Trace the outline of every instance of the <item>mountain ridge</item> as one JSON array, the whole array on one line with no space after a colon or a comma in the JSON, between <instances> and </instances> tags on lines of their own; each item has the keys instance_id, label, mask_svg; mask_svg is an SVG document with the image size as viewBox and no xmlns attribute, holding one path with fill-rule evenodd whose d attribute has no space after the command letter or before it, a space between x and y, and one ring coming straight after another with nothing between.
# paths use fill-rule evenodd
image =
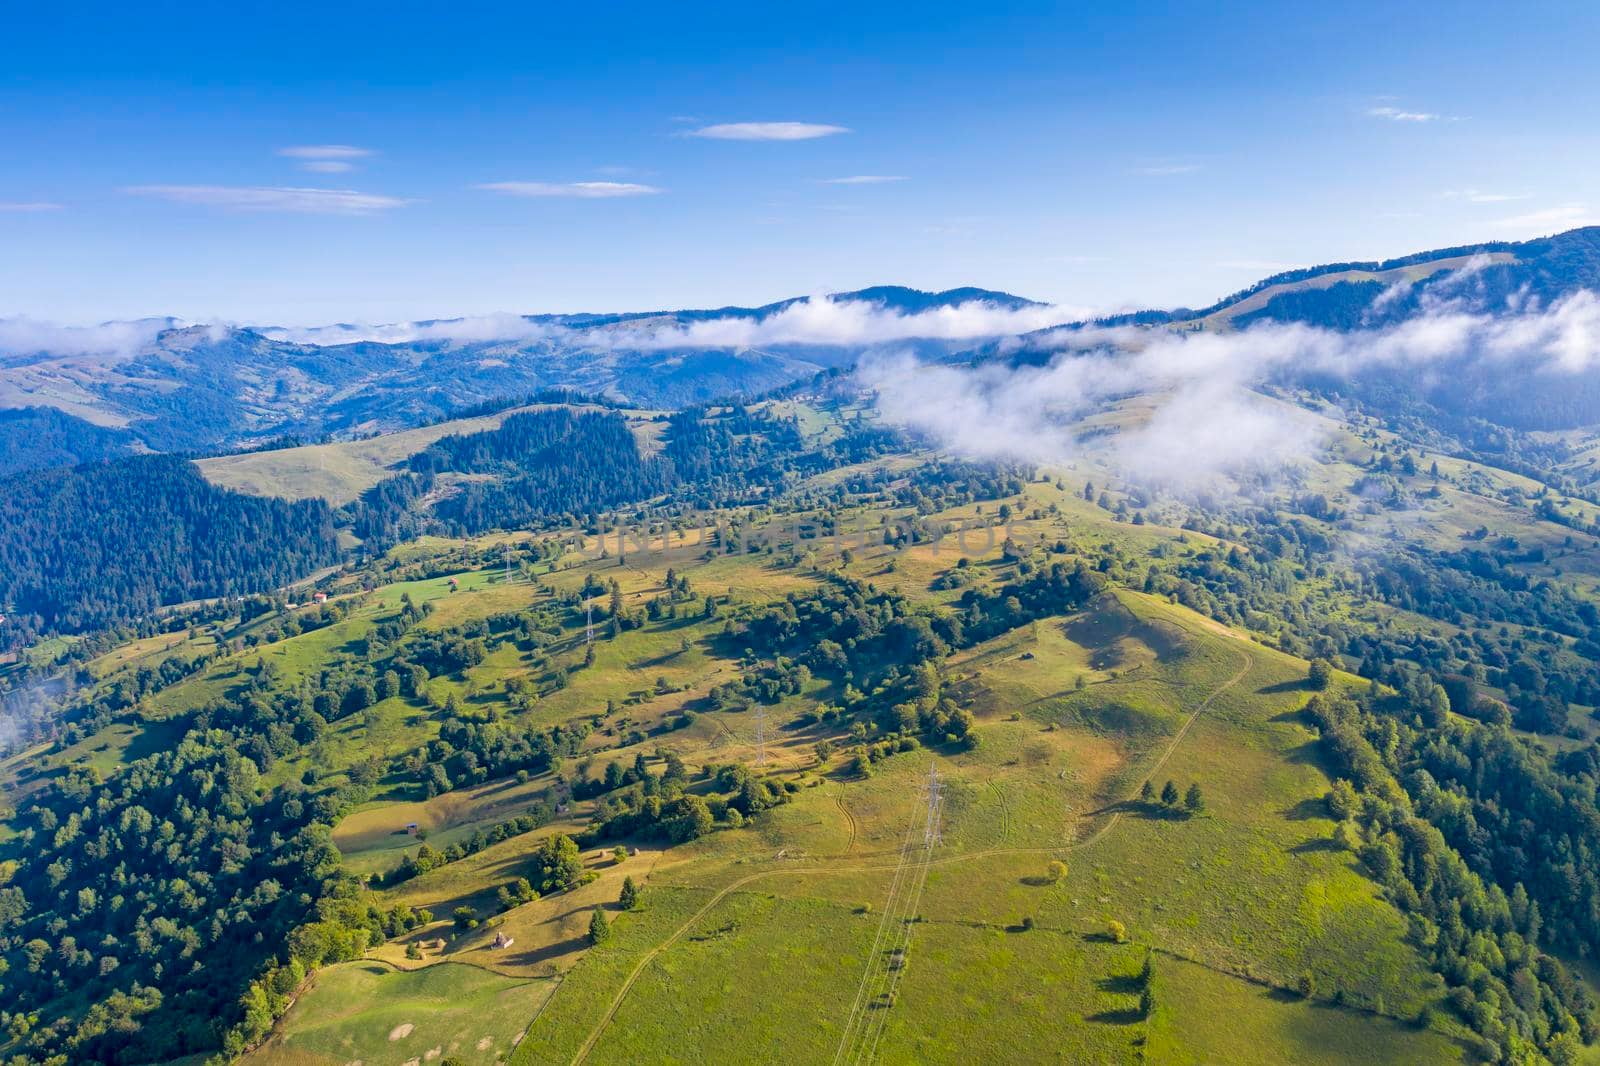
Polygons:
<instances>
[{"instance_id":1,"label":"mountain ridge","mask_svg":"<svg viewBox=\"0 0 1600 1066\"><path fill-rule=\"evenodd\" d=\"M28 469L138 451L219 454L289 436L304 440L348 439L428 424L476 404L562 387L642 407L670 407L761 394L822 371L852 366L865 352L888 345L931 358L981 358L1000 350L1041 345L1058 329L1118 326L1233 329L1273 320L1342 330L1393 323L1418 312L1434 288L1470 268L1478 304L1496 309L1515 297L1552 301L1583 288L1600 288L1600 226L1520 242L1478 242L1377 260L1330 263L1273 274L1202 309L1147 309L1094 318L1051 320L1050 305L1001 291L968 286L933 292L886 284L830 294L821 308L814 297L793 297L758 306L437 319L388 327L329 326L291 336L283 327L183 325L162 317L65 332L65 351L45 352L35 330L33 356L13 341L10 354L0 353L0 410L54 409L51 446L31 454L21 427L41 421L38 414L0 422L0 445L10 469ZM841 308L853 321L834 323Z\"/></svg>"}]
</instances>

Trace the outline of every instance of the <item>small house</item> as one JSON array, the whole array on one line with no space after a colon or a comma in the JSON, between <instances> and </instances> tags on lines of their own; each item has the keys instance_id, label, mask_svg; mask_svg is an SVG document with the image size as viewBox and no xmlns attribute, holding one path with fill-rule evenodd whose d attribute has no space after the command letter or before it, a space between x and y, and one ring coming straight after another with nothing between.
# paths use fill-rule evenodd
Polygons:
<instances>
[{"instance_id":1,"label":"small house","mask_svg":"<svg viewBox=\"0 0 1600 1066\"><path fill-rule=\"evenodd\" d=\"M313 595L313 602L317 604L322 604L327 601L328 597L327 593L318 591Z\"/></svg>"},{"instance_id":2,"label":"small house","mask_svg":"<svg viewBox=\"0 0 1600 1066\"><path fill-rule=\"evenodd\" d=\"M495 935L492 942L491 947L496 950L504 949L510 947L514 942L514 938L507 936L502 932Z\"/></svg>"}]
</instances>

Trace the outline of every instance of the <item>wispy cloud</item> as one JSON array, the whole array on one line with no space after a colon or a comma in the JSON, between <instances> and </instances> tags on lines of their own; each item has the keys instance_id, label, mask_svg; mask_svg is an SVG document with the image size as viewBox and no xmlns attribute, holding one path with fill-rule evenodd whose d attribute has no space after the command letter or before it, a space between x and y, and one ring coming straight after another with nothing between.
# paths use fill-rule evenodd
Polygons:
<instances>
[{"instance_id":1,"label":"wispy cloud","mask_svg":"<svg viewBox=\"0 0 1600 1066\"><path fill-rule=\"evenodd\" d=\"M769 345L856 346L864 348L910 340L960 341L1007 336L1086 319L1096 313L1091 308L1038 305L1014 308L978 300L906 314L874 302L817 296L793 303L761 318L729 314L691 322L653 321L594 329L573 328L507 314L435 322L261 330L266 336L322 345L369 341L393 343L421 340L449 340L465 342L553 340L566 345L613 350L654 350L690 347L735 348Z\"/></svg>"},{"instance_id":2,"label":"wispy cloud","mask_svg":"<svg viewBox=\"0 0 1600 1066\"><path fill-rule=\"evenodd\" d=\"M648 184L602 181L587 181L564 183L528 182L502 182L479 184L476 188L514 196L534 198L569 198L602 199L632 197L660 194L661 189Z\"/></svg>"},{"instance_id":3,"label":"wispy cloud","mask_svg":"<svg viewBox=\"0 0 1600 1066\"><path fill-rule=\"evenodd\" d=\"M1575 202L1501 219L1492 223L1496 228L1523 232L1533 235L1541 235L1579 227L1600 224L1600 220L1587 204Z\"/></svg>"},{"instance_id":4,"label":"wispy cloud","mask_svg":"<svg viewBox=\"0 0 1600 1066\"><path fill-rule=\"evenodd\" d=\"M1105 458L1131 477L1185 490L1224 486L1242 476L1275 473L1314 453L1327 426L1294 407L1268 402L1256 390L1265 383L1306 374L1358 375L1371 369L1409 367L1420 373L1449 373L1452 367L1491 364L1507 372L1592 373L1600 364L1600 296L1582 290L1541 309L1501 315L1467 313L1449 305L1383 329L1338 332L1299 324L1264 323L1234 334L1174 333L1133 328L1056 330L1030 343L1056 356L1046 367L992 362L973 366L927 363L902 355L864 362L860 373L887 421L926 434L944 448L971 457L1062 463L1086 456ZM1115 434L1085 431L1085 416L1131 399L1149 418L1121 426Z\"/></svg>"},{"instance_id":5,"label":"wispy cloud","mask_svg":"<svg viewBox=\"0 0 1600 1066\"><path fill-rule=\"evenodd\" d=\"M913 339L966 340L1023 333L1085 319L1094 313L1090 308L1041 305L1013 308L978 300L907 314L870 302L818 296L793 303L779 311L761 318L726 316L687 323L617 330L615 342L618 347L659 348L698 347L750 347L779 344L844 346L881 344Z\"/></svg>"},{"instance_id":6,"label":"wispy cloud","mask_svg":"<svg viewBox=\"0 0 1600 1066\"><path fill-rule=\"evenodd\" d=\"M89 326L64 326L27 318L0 319L0 352L18 355L40 355L69 356L90 354L128 356L152 341L165 329L176 324L167 318L105 323Z\"/></svg>"},{"instance_id":7,"label":"wispy cloud","mask_svg":"<svg viewBox=\"0 0 1600 1066\"><path fill-rule=\"evenodd\" d=\"M291 146L279 149L278 155L298 160L301 169L312 173L345 173L354 169L355 161L369 157L374 154L372 150L350 145L327 144Z\"/></svg>"},{"instance_id":8,"label":"wispy cloud","mask_svg":"<svg viewBox=\"0 0 1600 1066\"><path fill-rule=\"evenodd\" d=\"M1395 122L1412 123L1423 123L1435 121L1442 117L1437 113L1407 110L1391 106L1378 106L1370 108L1366 112L1369 116Z\"/></svg>"},{"instance_id":9,"label":"wispy cloud","mask_svg":"<svg viewBox=\"0 0 1600 1066\"><path fill-rule=\"evenodd\" d=\"M41 213L61 210L64 206L58 203L39 201L13 202L0 201L0 213Z\"/></svg>"},{"instance_id":10,"label":"wispy cloud","mask_svg":"<svg viewBox=\"0 0 1600 1066\"><path fill-rule=\"evenodd\" d=\"M291 146L280 149L278 154L286 157L305 159L328 159L351 160L369 157L373 154L372 150L350 145L326 144L324 145L311 145Z\"/></svg>"},{"instance_id":11,"label":"wispy cloud","mask_svg":"<svg viewBox=\"0 0 1600 1066\"><path fill-rule=\"evenodd\" d=\"M559 326L533 322L519 315L503 313L439 321L369 325L344 324L312 327L267 327L256 330L271 339L322 346L329 346L362 342L397 344L427 341L451 341L463 343L532 341L554 336L566 336L570 332Z\"/></svg>"},{"instance_id":12,"label":"wispy cloud","mask_svg":"<svg viewBox=\"0 0 1600 1066\"><path fill-rule=\"evenodd\" d=\"M820 179L821 183L835 185L872 185L902 182L910 179L906 176L900 175L853 175L843 177Z\"/></svg>"},{"instance_id":13,"label":"wispy cloud","mask_svg":"<svg viewBox=\"0 0 1600 1066\"><path fill-rule=\"evenodd\" d=\"M1197 172L1202 169L1199 163L1174 162L1147 165L1134 168L1132 173L1143 176L1173 176Z\"/></svg>"},{"instance_id":14,"label":"wispy cloud","mask_svg":"<svg viewBox=\"0 0 1600 1066\"><path fill-rule=\"evenodd\" d=\"M770 122L746 122L709 125L690 131L690 136L710 139L754 141L793 141L813 139L851 132L847 127L827 124L786 121Z\"/></svg>"},{"instance_id":15,"label":"wispy cloud","mask_svg":"<svg viewBox=\"0 0 1600 1066\"><path fill-rule=\"evenodd\" d=\"M1517 201L1529 199L1531 195L1526 193L1514 194L1489 192L1471 188L1455 190L1446 190L1443 194L1443 198L1477 204L1486 204Z\"/></svg>"},{"instance_id":16,"label":"wispy cloud","mask_svg":"<svg viewBox=\"0 0 1600 1066\"><path fill-rule=\"evenodd\" d=\"M208 185L147 185L130 187L124 190L131 195L148 196L172 202L247 211L342 215L367 215L403 206L413 201L405 199L350 190L286 187L220 186Z\"/></svg>"}]
</instances>

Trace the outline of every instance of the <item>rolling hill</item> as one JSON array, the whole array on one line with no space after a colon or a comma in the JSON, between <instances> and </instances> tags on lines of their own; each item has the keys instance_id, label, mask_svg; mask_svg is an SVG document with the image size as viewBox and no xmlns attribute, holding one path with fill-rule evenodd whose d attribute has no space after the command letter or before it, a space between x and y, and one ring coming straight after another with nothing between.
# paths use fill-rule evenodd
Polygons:
<instances>
[{"instance_id":1,"label":"rolling hill","mask_svg":"<svg viewBox=\"0 0 1600 1066\"><path fill-rule=\"evenodd\" d=\"M504 316L488 320L435 321L380 328L337 326L306 330L182 325L154 320L111 333L104 351L74 332L63 338L70 351L0 350L0 407L56 410L56 421L74 427L85 442L76 448L46 447L26 456L32 431L0 421L0 450L17 469L99 458L111 440L124 449L211 454L289 437L304 441L361 436L434 423L477 405L559 388L641 406L684 406L730 396L759 394L828 368L852 363L864 345L835 339L750 341L694 333L709 324L770 322L812 301L801 297L760 307L615 314ZM968 305L1011 311L1044 306L1007 294L968 288L935 293L888 286L829 296L828 303L869 313L910 316ZM924 339L922 346L943 350L946 345Z\"/></svg>"},{"instance_id":2,"label":"rolling hill","mask_svg":"<svg viewBox=\"0 0 1600 1066\"><path fill-rule=\"evenodd\" d=\"M1073 414L1073 448L1025 462L900 426L863 377L813 371L760 397L654 407L559 393L487 404L458 418L371 436L201 458L135 454L7 476L6 594L52 610L4 608L11 660L0 667L0 1056L35 1062L322 1064L711 1062L1566 1063L1595 1060L1600 1011L1590 960L1600 948L1600 501L1591 490L1595 432L1580 387L1551 430L1445 380L1319 375L1293 367L1241 385L1256 416L1308 427L1304 452L1196 492L1144 476L1130 447L1189 385L1105 389ZM1306 335L1359 348L1389 335L1368 317L1411 299L1403 324L1446 312L1493 326L1528 312L1493 306L1509 291L1580 300L1591 230L1558 239L1287 275L1187 318L1093 326L1115 343L1044 350L1047 336L975 349L948 337L928 349L938 407L964 418L968 377L1069 403L1053 374L1076 360L1138 359L1163 343ZM386 344L315 345L253 335L260 359L352 350L340 404L371 405ZM974 294L866 290L857 301L913 314L970 304ZM783 307L676 321L768 323ZM1176 443L1185 463L1205 462L1199 421ZM82 531L57 549L38 530L46 519Z\"/></svg>"}]
</instances>

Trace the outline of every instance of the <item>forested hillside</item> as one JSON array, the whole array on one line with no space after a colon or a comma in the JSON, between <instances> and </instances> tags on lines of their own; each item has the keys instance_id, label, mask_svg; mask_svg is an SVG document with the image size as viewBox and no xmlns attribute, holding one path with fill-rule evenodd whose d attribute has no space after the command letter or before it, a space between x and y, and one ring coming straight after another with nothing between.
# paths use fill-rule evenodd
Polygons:
<instances>
[{"instance_id":1,"label":"forested hillside","mask_svg":"<svg viewBox=\"0 0 1600 1066\"><path fill-rule=\"evenodd\" d=\"M0 411L0 477L31 470L63 467L125 455L129 449L126 435L85 421L50 407L28 407Z\"/></svg>"},{"instance_id":2,"label":"forested hillside","mask_svg":"<svg viewBox=\"0 0 1600 1066\"><path fill-rule=\"evenodd\" d=\"M151 456L13 475L0 481L0 602L6 606L8 635L103 628L147 614L159 607L198 598L237 596L274 589L337 560L331 510L318 500L293 503L229 492L212 486L184 459Z\"/></svg>"}]
</instances>

